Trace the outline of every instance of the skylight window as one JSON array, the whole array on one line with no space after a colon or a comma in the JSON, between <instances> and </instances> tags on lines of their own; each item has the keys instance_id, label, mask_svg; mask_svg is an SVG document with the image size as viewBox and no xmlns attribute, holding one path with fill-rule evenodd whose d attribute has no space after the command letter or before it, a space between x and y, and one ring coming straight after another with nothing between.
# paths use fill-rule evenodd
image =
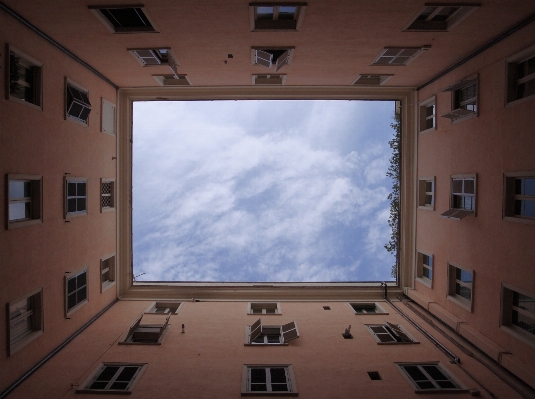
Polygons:
<instances>
[{"instance_id":1,"label":"skylight window","mask_svg":"<svg viewBox=\"0 0 535 399\"><path fill-rule=\"evenodd\" d=\"M97 6L90 6L88 7L102 23L103 22L113 33L149 32L155 32L156 30L153 25L148 16L145 12L143 6L136 7L116 5L107 7Z\"/></svg>"}]
</instances>

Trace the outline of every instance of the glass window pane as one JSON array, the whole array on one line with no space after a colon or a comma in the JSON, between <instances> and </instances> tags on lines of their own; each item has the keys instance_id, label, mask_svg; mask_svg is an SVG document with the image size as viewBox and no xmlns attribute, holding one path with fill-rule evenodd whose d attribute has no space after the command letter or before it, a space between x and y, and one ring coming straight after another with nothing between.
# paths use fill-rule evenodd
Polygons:
<instances>
[{"instance_id":1,"label":"glass window pane","mask_svg":"<svg viewBox=\"0 0 535 399\"><path fill-rule=\"evenodd\" d=\"M251 391L260 391L264 392L267 391L267 386L268 385L264 384L251 383Z\"/></svg>"},{"instance_id":2,"label":"glass window pane","mask_svg":"<svg viewBox=\"0 0 535 399\"><path fill-rule=\"evenodd\" d=\"M512 314L512 324L526 331L531 334L535 335L535 318L531 318L524 315L513 309Z\"/></svg>"},{"instance_id":3,"label":"glass window pane","mask_svg":"<svg viewBox=\"0 0 535 399\"><path fill-rule=\"evenodd\" d=\"M138 370L139 368L140 367L136 367L128 366L123 369L117 378L116 381L131 381L134 376Z\"/></svg>"},{"instance_id":4,"label":"glass window pane","mask_svg":"<svg viewBox=\"0 0 535 399\"><path fill-rule=\"evenodd\" d=\"M263 368L253 368L250 370L251 378L251 382L254 383L266 383L266 370Z\"/></svg>"},{"instance_id":5,"label":"glass window pane","mask_svg":"<svg viewBox=\"0 0 535 399\"><path fill-rule=\"evenodd\" d=\"M76 203L76 207L77 211L85 211L86 209L86 198L77 198Z\"/></svg>"},{"instance_id":6,"label":"glass window pane","mask_svg":"<svg viewBox=\"0 0 535 399\"><path fill-rule=\"evenodd\" d=\"M453 179L452 186L453 193L462 193L463 183L463 181L458 179Z\"/></svg>"},{"instance_id":7,"label":"glass window pane","mask_svg":"<svg viewBox=\"0 0 535 399\"><path fill-rule=\"evenodd\" d=\"M127 388L129 383L127 382L117 382L117 381L113 383L109 389L112 390L126 390Z\"/></svg>"},{"instance_id":8,"label":"glass window pane","mask_svg":"<svg viewBox=\"0 0 535 399\"><path fill-rule=\"evenodd\" d=\"M76 183L68 182L67 185L67 194L69 197L76 196Z\"/></svg>"},{"instance_id":9,"label":"glass window pane","mask_svg":"<svg viewBox=\"0 0 535 399\"><path fill-rule=\"evenodd\" d=\"M464 193L470 194L474 194L475 190L475 181L472 179L468 179L464 180Z\"/></svg>"},{"instance_id":10,"label":"glass window pane","mask_svg":"<svg viewBox=\"0 0 535 399\"><path fill-rule=\"evenodd\" d=\"M86 183L84 182L82 183L77 183L77 196L86 196Z\"/></svg>"},{"instance_id":11,"label":"glass window pane","mask_svg":"<svg viewBox=\"0 0 535 399\"><path fill-rule=\"evenodd\" d=\"M79 303L83 302L86 298L86 288L82 288L77 291L77 303Z\"/></svg>"},{"instance_id":12,"label":"glass window pane","mask_svg":"<svg viewBox=\"0 0 535 399\"><path fill-rule=\"evenodd\" d=\"M422 367L429 375L429 376L435 380L447 380L447 377L441 372L437 366L433 365L427 365Z\"/></svg>"},{"instance_id":13,"label":"glass window pane","mask_svg":"<svg viewBox=\"0 0 535 399\"><path fill-rule=\"evenodd\" d=\"M422 372L419 368L418 366L413 366L407 365L409 366L402 366L405 370L414 381L421 381L428 380L428 379Z\"/></svg>"},{"instance_id":14,"label":"glass window pane","mask_svg":"<svg viewBox=\"0 0 535 399\"><path fill-rule=\"evenodd\" d=\"M31 182L26 181L9 180L9 199L19 199L31 196Z\"/></svg>"},{"instance_id":15,"label":"glass window pane","mask_svg":"<svg viewBox=\"0 0 535 399\"><path fill-rule=\"evenodd\" d=\"M12 221L17 220L26 219L31 217L30 209L31 205L31 203L19 202L15 203L9 203L9 220Z\"/></svg>"},{"instance_id":16,"label":"glass window pane","mask_svg":"<svg viewBox=\"0 0 535 399\"><path fill-rule=\"evenodd\" d=\"M466 283L471 283L472 281L472 274L459 268L455 268L456 270L456 279Z\"/></svg>"},{"instance_id":17,"label":"glass window pane","mask_svg":"<svg viewBox=\"0 0 535 399\"><path fill-rule=\"evenodd\" d=\"M526 310L535 315L535 299L517 292L513 291L513 305L525 310Z\"/></svg>"},{"instance_id":18,"label":"glass window pane","mask_svg":"<svg viewBox=\"0 0 535 399\"><path fill-rule=\"evenodd\" d=\"M435 389L435 387L433 383L429 381L420 381L416 383L419 389Z\"/></svg>"},{"instance_id":19,"label":"glass window pane","mask_svg":"<svg viewBox=\"0 0 535 399\"><path fill-rule=\"evenodd\" d=\"M297 11L297 7L295 6L280 6L279 8L279 12L278 19L281 20L291 20L295 19L295 16Z\"/></svg>"},{"instance_id":20,"label":"glass window pane","mask_svg":"<svg viewBox=\"0 0 535 399\"><path fill-rule=\"evenodd\" d=\"M274 8L273 6L261 6L257 7L257 20L273 20Z\"/></svg>"},{"instance_id":21,"label":"glass window pane","mask_svg":"<svg viewBox=\"0 0 535 399\"><path fill-rule=\"evenodd\" d=\"M471 299L471 289L467 287L463 286L458 283L456 283L456 293L460 296L470 301Z\"/></svg>"},{"instance_id":22,"label":"glass window pane","mask_svg":"<svg viewBox=\"0 0 535 399\"><path fill-rule=\"evenodd\" d=\"M96 380L97 381L110 381L118 370L119 370L119 366L106 366L102 372L99 375Z\"/></svg>"},{"instance_id":23,"label":"glass window pane","mask_svg":"<svg viewBox=\"0 0 535 399\"><path fill-rule=\"evenodd\" d=\"M286 369L284 368L271 368L270 371L271 379L271 383L286 383Z\"/></svg>"},{"instance_id":24,"label":"glass window pane","mask_svg":"<svg viewBox=\"0 0 535 399\"><path fill-rule=\"evenodd\" d=\"M67 302L67 308L70 309L77 305L76 294L76 292L72 293L73 294L68 295Z\"/></svg>"}]
</instances>

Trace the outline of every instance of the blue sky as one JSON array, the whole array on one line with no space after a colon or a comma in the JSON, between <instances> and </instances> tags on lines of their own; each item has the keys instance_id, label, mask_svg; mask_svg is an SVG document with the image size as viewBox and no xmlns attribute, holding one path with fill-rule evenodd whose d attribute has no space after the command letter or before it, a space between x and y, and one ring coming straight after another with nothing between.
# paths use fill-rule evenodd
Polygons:
<instances>
[{"instance_id":1,"label":"blue sky","mask_svg":"<svg viewBox=\"0 0 535 399\"><path fill-rule=\"evenodd\" d=\"M375 101L218 101L134 102L133 196L134 272L138 281L189 281L268 282L307 281L318 282L391 280L390 271L395 259L383 249L389 238L389 203L387 199L392 182L385 176L391 154L388 142L393 134L394 103Z\"/></svg>"}]
</instances>

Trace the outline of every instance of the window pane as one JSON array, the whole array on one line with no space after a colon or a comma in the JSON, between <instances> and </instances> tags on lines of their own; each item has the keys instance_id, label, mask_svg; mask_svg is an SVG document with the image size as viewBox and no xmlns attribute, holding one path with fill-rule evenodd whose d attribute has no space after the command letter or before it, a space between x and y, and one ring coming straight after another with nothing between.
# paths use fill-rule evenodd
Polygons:
<instances>
[{"instance_id":1,"label":"window pane","mask_svg":"<svg viewBox=\"0 0 535 399\"><path fill-rule=\"evenodd\" d=\"M421 21L425 21L426 19L430 17L430 15L438 8L436 7L426 7L426 8L417 18L417 20Z\"/></svg>"},{"instance_id":2,"label":"window pane","mask_svg":"<svg viewBox=\"0 0 535 399\"><path fill-rule=\"evenodd\" d=\"M77 287L79 288L85 285L86 285L86 272L84 272L79 275L78 275L76 279L77 279Z\"/></svg>"},{"instance_id":3,"label":"window pane","mask_svg":"<svg viewBox=\"0 0 535 399\"><path fill-rule=\"evenodd\" d=\"M447 380L447 377L441 372L437 366L433 365L427 365L421 367L429 374L432 379L437 380Z\"/></svg>"},{"instance_id":4,"label":"window pane","mask_svg":"<svg viewBox=\"0 0 535 399\"><path fill-rule=\"evenodd\" d=\"M467 287L463 286L458 283L456 283L456 288L455 292L460 296L470 301L471 299L471 289Z\"/></svg>"},{"instance_id":5,"label":"window pane","mask_svg":"<svg viewBox=\"0 0 535 399\"><path fill-rule=\"evenodd\" d=\"M129 383L127 382L117 382L117 381L113 383L109 389L112 390L126 390L127 388Z\"/></svg>"},{"instance_id":6,"label":"window pane","mask_svg":"<svg viewBox=\"0 0 535 399\"><path fill-rule=\"evenodd\" d=\"M457 179L453 179L452 186L453 193L462 193L463 184L463 180Z\"/></svg>"},{"instance_id":7,"label":"window pane","mask_svg":"<svg viewBox=\"0 0 535 399\"><path fill-rule=\"evenodd\" d=\"M472 274L459 268L455 268L456 270L456 279L466 283L471 283L472 281Z\"/></svg>"},{"instance_id":8,"label":"window pane","mask_svg":"<svg viewBox=\"0 0 535 399\"><path fill-rule=\"evenodd\" d=\"M267 339L268 343L280 343L280 335L267 335Z\"/></svg>"},{"instance_id":9,"label":"window pane","mask_svg":"<svg viewBox=\"0 0 535 399\"><path fill-rule=\"evenodd\" d=\"M434 381L443 389L454 389L458 387L452 382L448 380L443 380L445 381Z\"/></svg>"},{"instance_id":10,"label":"window pane","mask_svg":"<svg viewBox=\"0 0 535 399\"><path fill-rule=\"evenodd\" d=\"M76 278L72 278L67 281L67 287L68 293L71 293L75 291L76 289Z\"/></svg>"},{"instance_id":11,"label":"window pane","mask_svg":"<svg viewBox=\"0 0 535 399\"><path fill-rule=\"evenodd\" d=\"M275 313L275 309L269 308L267 309L266 310L266 314L273 314Z\"/></svg>"},{"instance_id":12,"label":"window pane","mask_svg":"<svg viewBox=\"0 0 535 399\"><path fill-rule=\"evenodd\" d=\"M67 194L69 197L76 196L76 183L70 182L68 182L67 185Z\"/></svg>"},{"instance_id":13,"label":"window pane","mask_svg":"<svg viewBox=\"0 0 535 399\"><path fill-rule=\"evenodd\" d=\"M106 366L104 369L97 378L96 381L110 381L118 370L119 370L119 366Z\"/></svg>"},{"instance_id":14,"label":"window pane","mask_svg":"<svg viewBox=\"0 0 535 399\"><path fill-rule=\"evenodd\" d=\"M77 198L76 201L76 210L79 211L85 211L86 209L86 198Z\"/></svg>"},{"instance_id":15,"label":"window pane","mask_svg":"<svg viewBox=\"0 0 535 399\"><path fill-rule=\"evenodd\" d=\"M105 15L115 27L128 27L133 28L138 27L151 26L140 8L119 8L117 9L112 9L102 10Z\"/></svg>"},{"instance_id":16,"label":"window pane","mask_svg":"<svg viewBox=\"0 0 535 399\"><path fill-rule=\"evenodd\" d=\"M424 267L423 270L423 275L424 277L429 279L430 281L432 278L432 271L428 268Z\"/></svg>"},{"instance_id":17,"label":"window pane","mask_svg":"<svg viewBox=\"0 0 535 399\"><path fill-rule=\"evenodd\" d=\"M86 184L85 182L83 183L77 183L77 196L86 196Z\"/></svg>"},{"instance_id":18,"label":"window pane","mask_svg":"<svg viewBox=\"0 0 535 399\"><path fill-rule=\"evenodd\" d=\"M9 180L9 199L19 199L27 197L31 197L31 182L27 181L19 181Z\"/></svg>"},{"instance_id":19,"label":"window pane","mask_svg":"<svg viewBox=\"0 0 535 399\"><path fill-rule=\"evenodd\" d=\"M86 298L86 288L82 288L77 291L77 303L79 303L83 302Z\"/></svg>"},{"instance_id":20,"label":"window pane","mask_svg":"<svg viewBox=\"0 0 535 399\"><path fill-rule=\"evenodd\" d=\"M266 383L266 370L263 368L253 368L250 370L251 378L251 382L254 383Z\"/></svg>"},{"instance_id":21,"label":"window pane","mask_svg":"<svg viewBox=\"0 0 535 399\"><path fill-rule=\"evenodd\" d=\"M251 391L263 391L263 392L267 391L267 385L265 384L256 384L251 383Z\"/></svg>"},{"instance_id":22,"label":"window pane","mask_svg":"<svg viewBox=\"0 0 535 399\"><path fill-rule=\"evenodd\" d=\"M535 335L535 318L531 318L524 315L513 309L512 314L512 324L526 331L531 334Z\"/></svg>"},{"instance_id":23,"label":"window pane","mask_svg":"<svg viewBox=\"0 0 535 399\"><path fill-rule=\"evenodd\" d=\"M526 310L535 315L535 299L517 292L513 291L513 305L525 310Z\"/></svg>"},{"instance_id":24,"label":"window pane","mask_svg":"<svg viewBox=\"0 0 535 399\"><path fill-rule=\"evenodd\" d=\"M426 117L429 117L434 115L435 113L435 106L434 104L426 107L425 111L426 113Z\"/></svg>"},{"instance_id":25,"label":"window pane","mask_svg":"<svg viewBox=\"0 0 535 399\"><path fill-rule=\"evenodd\" d=\"M421 381L428 380L428 379L422 372L419 368L418 366L402 366L405 370L414 381Z\"/></svg>"},{"instance_id":26,"label":"window pane","mask_svg":"<svg viewBox=\"0 0 535 399\"><path fill-rule=\"evenodd\" d=\"M258 7L257 8L257 20L273 20L274 8L275 7L264 6L260 6Z\"/></svg>"},{"instance_id":27,"label":"window pane","mask_svg":"<svg viewBox=\"0 0 535 399\"><path fill-rule=\"evenodd\" d=\"M432 382L426 381L420 381L416 383L419 389L434 389L436 388Z\"/></svg>"},{"instance_id":28,"label":"window pane","mask_svg":"<svg viewBox=\"0 0 535 399\"><path fill-rule=\"evenodd\" d=\"M101 389L105 389L107 382L94 381L89 387L89 389L96 389L94 390Z\"/></svg>"},{"instance_id":29,"label":"window pane","mask_svg":"<svg viewBox=\"0 0 535 399\"><path fill-rule=\"evenodd\" d=\"M271 378L271 382L274 383L286 383L286 372L285 368L271 368L270 370Z\"/></svg>"},{"instance_id":30,"label":"window pane","mask_svg":"<svg viewBox=\"0 0 535 399\"><path fill-rule=\"evenodd\" d=\"M470 194L474 194L475 190L475 183L473 179L468 179L464 180L464 193Z\"/></svg>"},{"instance_id":31,"label":"window pane","mask_svg":"<svg viewBox=\"0 0 535 399\"><path fill-rule=\"evenodd\" d=\"M295 19L297 8L296 6L280 6L279 8L279 12L278 19L281 20L291 20Z\"/></svg>"},{"instance_id":32,"label":"window pane","mask_svg":"<svg viewBox=\"0 0 535 399\"><path fill-rule=\"evenodd\" d=\"M14 220L18 220L31 218L31 202L19 202L17 203L9 203L9 219L10 221Z\"/></svg>"},{"instance_id":33,"label":"window pane","mask_svg":"<svg viewBox=\"0 0 535 399\"><path fill-rule=\"evenodd\" d=\"M455 12L459 10L460 7L443 7L442 10L437 13L431 20L434 21L445 21L449 19Z\"/></svg>"},{"instance_id":34,"label":"window pane","mask_svg":"<svg viewBox=\"0 0 535 399\"><path fill-rule=\"evenodd\" d=\"M77 305L77 301L76 296L76 292L72 293L73 294L68 295L67 302L67 308L70 309Z\"/></svg>"}]
</instances>

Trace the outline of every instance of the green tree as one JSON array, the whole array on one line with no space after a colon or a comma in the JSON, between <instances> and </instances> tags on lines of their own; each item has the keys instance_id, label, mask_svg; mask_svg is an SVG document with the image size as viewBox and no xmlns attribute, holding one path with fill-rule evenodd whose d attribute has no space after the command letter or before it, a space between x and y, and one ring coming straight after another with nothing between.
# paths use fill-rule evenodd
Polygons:
<instances>
[{"instance_id":1,"label":"green tree","mask_svg":"<svg viewBox=\"0 0 535 399\"><path fill-rule=\"evenodd\" d=\"M394 136L389 143L392 150L392 155L390 159L390 165L386 174L389 177L393 179L392 191L388 196L390 203L390 214L388 223L392 230L389 242L384 246L386 250L395 256L395 262L391 270L391 276L396 279L397 273L399 242L399 220L400 188L401 166L401 116L397 112L394 117L395 122L390 125L394 131Z\"/></svg>"}]
</instances>

